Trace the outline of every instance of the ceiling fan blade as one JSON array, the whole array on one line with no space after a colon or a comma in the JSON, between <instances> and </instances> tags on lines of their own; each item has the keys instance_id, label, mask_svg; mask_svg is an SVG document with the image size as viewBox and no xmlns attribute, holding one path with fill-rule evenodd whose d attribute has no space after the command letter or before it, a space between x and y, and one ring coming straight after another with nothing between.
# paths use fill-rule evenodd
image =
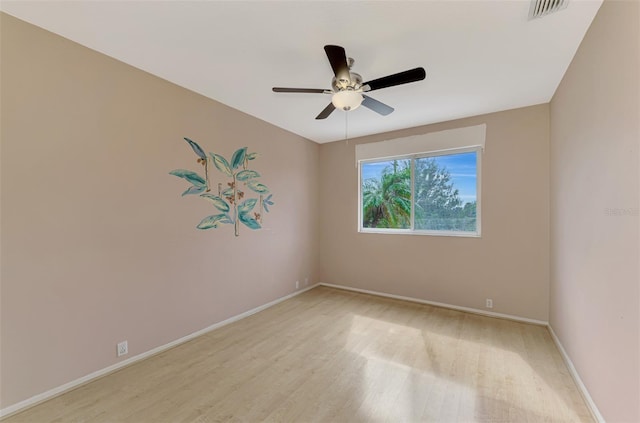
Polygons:
<instances>
[{"instance_id":1,"label":"ceiling fan blade","mask_svg":"<svg viewBox=\"0 0 640 423\"><path fill-rule=\"evenodd\" d=\"M384 116L388 115L394 111L395 109L379 101L365 95L363 95L364 98L361 105L370 109L371 110Z\"/></svg>"},{"instance_id":2,"label":"ceiling fan blade","mask_svg":"<svg viewBox=\"0 0 640 423\"><path fill-rule=\"evenodd\" d=\"M315 119L319 120L320 119L326 119L335 109L335 105L334 107L333 103L329 103L329 104Z\"/></svg>"},{"instance_id":3,"label":"ceiling fan blade","mask_svg":"<svg viewBox=\"0 0 640 423\"><path fill-rule=\"evenodd\" d=\"M290 88L278 87L274 87L272 88L273 92L288 93L324 93L328 91L330 92L330 90L321 89L303 88Z\"/></svg>"},{"instance_id":4,"label":"ceiling fan blade","mask_svg":"<svg viewBox=\"0 0 640 423\"><path fill-rule=\"evenodd\" d=\"M379 89L404 84L419 81L425 79L426 75L424 68L420 67L380 78L367 82L363 86L363 91L371 91Z\"/></svg>"},{"instance_id":5,"label":"ceiling fan blade","mask_svg":"<svg viewBox=\"0 0 640 423\"><path fill-rule=\"evenodd\" d=\"M344 48L340 46L334 45L325 45L324 48L325 51L333 71L336 78L336 80L349 82L350 78L349 67L347 61L346 53Z\"/></svg>"}]
</instances>

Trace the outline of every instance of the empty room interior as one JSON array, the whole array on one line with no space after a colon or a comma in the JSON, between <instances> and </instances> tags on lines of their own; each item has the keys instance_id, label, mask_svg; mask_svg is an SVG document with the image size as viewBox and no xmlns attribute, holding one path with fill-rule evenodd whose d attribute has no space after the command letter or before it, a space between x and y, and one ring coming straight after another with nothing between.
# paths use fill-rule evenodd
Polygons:
<instances>
[{"instance_id":1,"label":"empty room interior","mask_svg":"<svg viewBox=\"0 0 640 423\"><path fill-rule=\"evenodd\" d=\"M640 2L636 0L406 1L167 1L2 1L0 17L1 214L0 275L0 418L5 422L419 422L640 422Z\"/></svg>"}]
</instances>

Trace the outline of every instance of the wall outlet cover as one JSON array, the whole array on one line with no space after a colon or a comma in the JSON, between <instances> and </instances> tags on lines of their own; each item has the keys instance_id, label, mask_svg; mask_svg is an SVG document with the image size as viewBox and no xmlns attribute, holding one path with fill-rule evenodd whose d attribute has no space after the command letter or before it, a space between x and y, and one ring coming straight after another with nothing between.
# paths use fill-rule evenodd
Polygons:
<instances>
[{"instance_id":1,"label":"wall outlet cover","mask_svg":"<svg viewBox=\"0 0 640 423\"><path fill-rule=\"evenodd\" d=\"M117 356L119 357L128 354L128 342L126 341L124 341L117 344Z\"/></svg>"}]
</instances>

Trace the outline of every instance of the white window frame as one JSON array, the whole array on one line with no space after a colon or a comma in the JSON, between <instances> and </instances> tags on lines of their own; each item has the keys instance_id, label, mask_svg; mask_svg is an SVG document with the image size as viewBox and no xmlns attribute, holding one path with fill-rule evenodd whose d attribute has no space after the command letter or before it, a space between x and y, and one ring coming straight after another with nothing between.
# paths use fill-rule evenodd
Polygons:
<instances>
[{"instance_id":1,"label":"white window frame","mask_svg":"<svg viewBox=\"0 0 640 423\"><path fill-rule=\"evenodd\" d=\"M358 175L358 232L363 233L445 236L472 238L480 238L482 231L482 154L484 147L486 125L477 125L479 126L439 132L425 135L422 140L415 136L398 140L400 148L394 148L390 141L362 145L366 151L358 153L358 149L361 145L356 146L356 159ZM453 231L417 230L414 227L415 214L414 177L415 159L465 153L476 152L476 228L475 232ZM362 164L393 160L407 160L411 160L411 220L409 229L375 228L367 228L363 227L362 204ZM402 150L404 148L411 154L382 155L378 157L374 157L377 153ZM452 138L457 133L466 136L471 135L471 139L460 141L460 137ZM432 149L421 146L425 141L440 148ZM466 142L468 146L460 147L460 143ZM441 148L450 145L454 148ZM441 133L445 135L438 138Z\"/></svg>"}]
</instances>

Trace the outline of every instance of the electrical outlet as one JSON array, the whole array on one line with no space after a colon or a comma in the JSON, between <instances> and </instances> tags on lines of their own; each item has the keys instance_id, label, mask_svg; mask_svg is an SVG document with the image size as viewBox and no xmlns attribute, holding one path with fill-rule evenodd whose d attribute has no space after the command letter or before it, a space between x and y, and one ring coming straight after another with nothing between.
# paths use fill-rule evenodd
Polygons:
<instances>
[{"instance_id":1,"label":"electrical outlet","mask_svg":"<svg viewBox=\"0 0 640 423\"><path fill-rule=\"evenodd\" d=\"M124 341L117 344L117 356L119 357L128 354L128 345L127 341Z\"/></svg>"},{"instance_id":2,"label":"electrical outlet","mask_svg":"<svg viewBox=\"0 0 640 423\"><path fill-rule=\"evenodd\" d=\"M486 308L493 308L493 300L491 299L486 299Z\"/></svg>"},{"instance_id":3,"label":"electrical outlet","mask_svg":"<svg viewBox=\"0 0 640 423\"><path fill-rule=\"evenodd\" d=\"M296 289L299 289L299 281L296 281L295 285Z\"/></svg>"},{"instance_id":4,"label":"electrical outlet","mask_svg":"<svg viewBox=\"0 0 640 423\"><path fill-rule=\"evenodd\" d=\"M307 286L308 284L308 279L310 278L306 277L305 280L304 285Z\"/></svg>"}]
</instances>

